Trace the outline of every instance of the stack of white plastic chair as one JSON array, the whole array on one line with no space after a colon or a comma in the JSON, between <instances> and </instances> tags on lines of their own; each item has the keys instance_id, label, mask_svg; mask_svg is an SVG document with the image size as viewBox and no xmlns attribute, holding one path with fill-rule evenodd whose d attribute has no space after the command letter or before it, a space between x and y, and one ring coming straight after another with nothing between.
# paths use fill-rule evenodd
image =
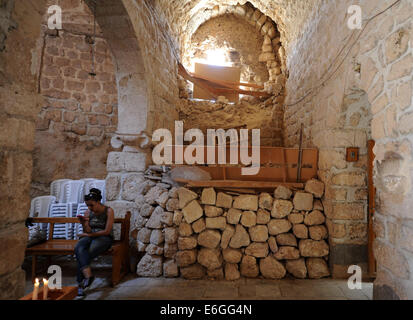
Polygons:
<instances>
[{"instance_id":1,"label":"stack of white plastic chair","mask_svg":"<svg viewBox=\"0 0 413 320\"><path fill-rule=\"evenodd\" d=\"M46 218L49 216L49 212L51 204L56 202L56 197L54 196L40 196L42 197L37 197L31 200L30 217L33 217Z\"/></svg>"},{"instance_id":2,"label":"stack of white plastic chair","mask_svg":"<svg viewBox=\"0 0 413 320\"><path fill-rule=\"evenodd\" d=\"M77 215L85 216L84 215L85 213L88 209L87 205L83 203L79 203L77 207ZM74 239L77 240L78 238L78 234L83 233L83 228L81 224L79 223L77 224L75 224L73 229L74 231Z\"/></svg>"},{"instance_id":3,"label":"stack of white plastic chair","mask_svg":"<svg viewBox=\"0 0 413 320\"><path fill-rule=\"evenodd\" d=\"M51 205L55 203L56 203L56 197L54 196L40 196L42 197L37 197L33 199L32 198L30 212L29 216L32 217L46 218L49 217L49 213ZM44 230L47 228L47 224L42 224L40 228Z\"/></svg>"},{"instance_id":4,"label":"stack of white plastic chair","mask_svg":"<svg viewBox=\"0 0 413 320\"><path fill-rule=\"evenodd\" d=\"M61 185L60 197L59 198L59 203L73 203L77 204L83 202L83 190L85 182L81 180L73 180L65 182Z\"/></svg>"},{"instance_id":5,"label":"stack of white plastic chair","mask_svg":"<svg viewBox=\"0 0 413 320\"><path fill-rule=\"evenodd\" d=\"M89 181L85 183L84 191L84 195L85 195L89 194L90 190L90 189L95 188L101 191L102 195L102 203L106 203L105 192L106 181L104 180L92 180L94 181Z\"/></svg>"},{"instance_id":6,"label":"stack of white plastic chair","mask_svg":"<svg viewBox=\"0 0 413 320\"><path fill-rule=\"evenodd\" d=\"M60 201L61 188L62 184L66 182L71 181L71 179L60 179L52 182L50 186L50 194Z\"/></svg>"},{"instance_id":7,"label":"stack of white plastic chair","mask_svg":"<svg viewBox=\"0 0 413 320\"><path fill-rule=\"evenodd\" d=\"M60 210L67 210L65 217L75 217L77 214L77 207L80 202L83 201L83 193L84 181L80 180L70 180L62 183L61 186L59 204L63 204ZM67 237L66 239L73 239L75 224L65 224L66 233ZM62 214L62 212L59 213Z\"/></svg>"},{"instance_id":8,"label":"stack of white plastic chair","mask_svg":"<svg viewBox=\"0 0 413 320\"><path fill-rule=\"evenodd\" d=\"M48 216L55 218L64 218L71 217L71 204L67 203L56 203L51 205L50 211L50 215ZM73 237L73 229L71 224L66 223L66 224L54 224L53 238L56 239L72 239ZM49 225L48 227L48 235L49 233Z\"/></svg>"}]
</instances>

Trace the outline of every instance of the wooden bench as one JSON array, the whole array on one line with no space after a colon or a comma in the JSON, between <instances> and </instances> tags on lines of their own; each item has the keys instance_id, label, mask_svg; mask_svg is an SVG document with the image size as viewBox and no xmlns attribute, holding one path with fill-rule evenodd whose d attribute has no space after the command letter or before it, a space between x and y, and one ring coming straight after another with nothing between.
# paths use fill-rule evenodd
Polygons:
<instances>
[{"instance_id":1,"label":"wooden bench","mask_svg":"<svg viewBox=\"0 0 413 320\"><path fill-rule=\"evenodd\" d=\"M37 256L42 255L51 258L51 256L66 255L73 255L78 240L53 239L54 227L55 224L68 223L74 224L80 222L78 218L32 218L32 223L46 223L50 224L49 233L49 240L35 245L31 247L27 248L25 252L27 256L32 256L32 281L35 282L36 272ZM122 277L130 271L129 254L129 239L130 221L131 213L127 212L124 218L115 218L113 222L121 224L121 233L120 240L115 240L111 248L102 255L112 255L112 275L111 284L114 286L119 283Z\"/></svg>"}]
</instances>

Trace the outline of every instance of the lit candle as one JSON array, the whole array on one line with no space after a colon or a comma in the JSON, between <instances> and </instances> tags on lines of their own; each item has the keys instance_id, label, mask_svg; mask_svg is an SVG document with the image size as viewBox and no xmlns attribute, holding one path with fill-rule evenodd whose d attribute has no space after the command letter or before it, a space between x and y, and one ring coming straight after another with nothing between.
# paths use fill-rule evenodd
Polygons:
<instances>
[{"instance_id":1,"label":"lit candle","mask_svg":"<svg viewBox=\"0 0 413 320\"><path fill-rule=\"evenodd\" d=\"M38 300L38 295L39 285L39 281L37 277L35 280L35 281L33 293L32 300Z\"/></svg>"},{"instance_id":2,"label":"lit candle","mask_svg":"<svg viewBox=\"0 0 413 320\"><path fill-rule=\"evenodd\" d=\"M48 292L48 280L43 278L43 285L44 283L43 292L43 300L47 300Z\"/></svg>"}]
</instances>

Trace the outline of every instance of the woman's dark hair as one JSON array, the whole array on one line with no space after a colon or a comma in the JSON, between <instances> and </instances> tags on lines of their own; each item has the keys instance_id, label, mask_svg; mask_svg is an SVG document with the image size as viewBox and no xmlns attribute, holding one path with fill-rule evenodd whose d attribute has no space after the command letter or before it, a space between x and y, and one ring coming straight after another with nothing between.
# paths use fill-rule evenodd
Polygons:
<instances>
[{"instance_id":1,"label":"woman's dark hair","mask_svg":"<svg viewBox=\"0 0 413 320\"><path fill-rule=\"evenodd\" d=\"M84 201L88 201L92 200L98 202L100 202L102 199L102 194L100 190L95 188L91 188L89 194L84 196Z\"/></svg>"}]
</instances>

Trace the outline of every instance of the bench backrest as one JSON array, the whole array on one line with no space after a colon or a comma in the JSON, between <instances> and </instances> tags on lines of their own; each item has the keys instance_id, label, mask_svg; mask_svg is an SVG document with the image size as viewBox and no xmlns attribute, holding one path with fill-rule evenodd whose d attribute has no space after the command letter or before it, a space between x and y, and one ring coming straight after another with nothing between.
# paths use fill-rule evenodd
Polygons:
<instances>
[{"instance_id":1,"label":"bench backrest","mask_svg":"<svg viewBox=\"0 0 413 320\"><path fill-rule=\"evenodd\" d=\"M53 239L54 227L55 224L59 224L70 223L75 224L81 221L77 218L54 218L48 217L50 218L33 218L30 220L34 223L45 223L50 224L49 233L49 239ZM114 218L114 224L116 223L121 224L121 234L120 241L129 246L129 240L130 222L131 212L128 211L124 218Z\"/></svg>"}]
</instances>

